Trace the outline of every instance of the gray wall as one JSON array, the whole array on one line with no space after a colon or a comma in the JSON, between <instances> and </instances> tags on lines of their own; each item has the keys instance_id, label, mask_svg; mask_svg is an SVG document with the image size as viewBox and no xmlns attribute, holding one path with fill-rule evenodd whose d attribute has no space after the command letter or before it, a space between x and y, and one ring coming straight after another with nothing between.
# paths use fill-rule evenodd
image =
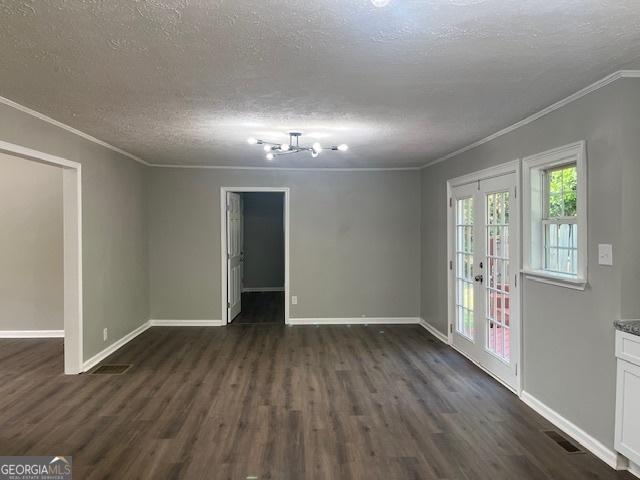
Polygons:
<instances>
[{"instance_id":1,"label":"gray wall","mask_svg":"<svg viewBox=\"0 0 640 480\"><path fill-rule=\"evenodd\" d=\"M24 146L71 160L82 164L83 252L84 358L88 359L144 322L148 319L147 205L146 186L146 167L124 156L11 107L0 104L0 140ZM109 327L109 342L103 342L101 330L105 327Z\"/></svg>"},{"instance_id":2,"label":"gray wall","mask_svg":"<svg viewBox=\"0 0 640 480\"><path fill-rule=\"evenodd\" d=\"M622 269L621 288L621 318L636 319L640 318L640 94L638 94L638 81L628 81L623 84L623 99L621 105L623 120L619 133L621 140L618 145L622 162L622 210L620 218L622 233L622 239L620 247L616 252L617 256L616 260Z\"/></svg>"},{"instance_id":3,"label":"gray wall","mask_svg":"<svg viewBox=\"0 0 640 480\"><path fill-rule=\"evenodd\" d=\"M156 319L221 319L220 210L220 187L257 186L289 187L291 191L290 273L291 295L298 295L299 303L291 306L291 318L304 318L379 316L384 317L415 317L419 314L420 248L419 243L420 175L414 171L378 172L342 172L205 170L158 168L150 170L150 239L151 316Z\"/></svg>"},{"instance_id":4,"label":"gray wall","mask_svg":"<svg viewBox=\"0 0 640 480\"><path fill-rule=\"evenodd\" d=\"M247 192L242 194L244 213L244 288L284 287L284 232L283 203L284 195L280 193L256 192Z\"/></svg>"},{"instance_id":5,"label":"gray wall","mask_svg":"<svg viewBox=\"0 0 640 480\"><path fill-rule=\"evenodd\" d=\"M62 169L25 160L0 153L0 330L64 330L63 268L63 221L62 198Z\"/></svg>"},{"instance_id":6,"label":"gray wall","mask_svg":"<svg viewBox=\"0 0 640 480\"><path fill-rule=\"evenodd\" d=\"M589 284L586 291L581 292L524 280L523 287L524 389L608 446L613 448L615 385L614 333L612 322L620 316L622 302L628 315L640 315L637 287L639 262L637 209L640 204L638 190L638 112L640 108L640 79L625 79L616 82L530 124L446 161L422 170L422 317L445 333L447 320L446 217L446 180L451 178L580 140L587 141L589 224L588 228ZM615 267L598 266L597 243L613 243ZM625 286L621 302L621 279L628 281L634 278L634 284ZM630 248L629 253L623 253L623 248Z\"/></svg>"}]
</instances>

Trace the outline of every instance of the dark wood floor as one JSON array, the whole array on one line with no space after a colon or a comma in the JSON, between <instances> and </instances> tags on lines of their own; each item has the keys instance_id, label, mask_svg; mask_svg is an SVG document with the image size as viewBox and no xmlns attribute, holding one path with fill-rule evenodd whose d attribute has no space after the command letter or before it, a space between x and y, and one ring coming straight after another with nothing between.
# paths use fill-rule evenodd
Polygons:
<instances>
[{"instance_id":1,"label":"dark wood floor","mask_svg":"<svg viewBox=\"0 0 640 480\"><path fill-rule=\"evenodd\" d=\"M0 340L0 455L73 455L75 479L187 478L192 479L330 479L465 479L632 479L628 473L615 472L590 454L568 455L542 432L553 427L496 382L417 326L351 326L295 327L257 325L232 328L151 328L107 360L134 364L123 376L62 375L62 340Z\"/></svg>"},{"instance_id":2,"label":"dark wood floor","mask_svg":"<svg viewBox=\"0 0 640 480\"><path fill-rule=\"evenodd\" d=\"M284 324L284 292L243 292L241 297L242 307L241 313L234 319L232 324L262 324L267 323L280 324Z\"/></svg>"}]
</instances>

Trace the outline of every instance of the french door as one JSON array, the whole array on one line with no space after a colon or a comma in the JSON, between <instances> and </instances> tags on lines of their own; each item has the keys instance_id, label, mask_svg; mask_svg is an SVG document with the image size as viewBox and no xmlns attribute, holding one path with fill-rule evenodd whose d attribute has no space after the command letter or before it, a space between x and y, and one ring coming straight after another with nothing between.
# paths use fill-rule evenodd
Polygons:
<instances>
[{"instance_id":1,"label":"french door","mask_svg":"<svg viewBox=\"0 0 640 480\"><path fill-rule=\"evenodd\" d=\"M453 229L451 242L453 257L450 264L453 283L452 316L452 342L455 347L514 390L518 389L518 368L520 339L519 299L517 285L519 245L518 205L516 198L517 173L509 173L452 187L451 209Z\"/></svg>"}]
</instances>

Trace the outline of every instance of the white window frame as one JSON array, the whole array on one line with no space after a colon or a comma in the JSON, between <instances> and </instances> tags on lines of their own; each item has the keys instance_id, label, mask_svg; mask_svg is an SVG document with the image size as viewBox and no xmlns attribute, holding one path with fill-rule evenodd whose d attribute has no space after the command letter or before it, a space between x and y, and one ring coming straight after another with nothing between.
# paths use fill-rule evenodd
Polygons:
<instances>
[{"instance_id":1,"label":"white window frame","mask_svg":"<svg viewBox=\"0 0 640 480\"><path fill-rule=\"evenodd\" d=\"M582 141L523 158L523 272L527 278L545 283L581 290L586 289L588 268L587 215L587 182L586 143ZM544 225L545 219L546 197L545 172L551 169L575 163L577 170L577 216L572 218L577 224L578 247L577 258L578 263L577 276L544 270Z\"/></svg>"}]
</instances>

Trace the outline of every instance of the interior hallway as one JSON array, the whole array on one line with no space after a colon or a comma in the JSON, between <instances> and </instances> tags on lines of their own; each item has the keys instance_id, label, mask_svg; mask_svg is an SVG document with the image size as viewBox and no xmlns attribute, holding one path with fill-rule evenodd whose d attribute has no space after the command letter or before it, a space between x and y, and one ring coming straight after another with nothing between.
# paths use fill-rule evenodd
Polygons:
<instances>
[{"instance_id":1,"label":"interior hallway","mask_svg":"<svg viewBox=\"0 0 640 480\"><path fill-rule=\"evenodd\" d=\"M272 292L264 291L266 292L242 292L242 310L238 316L233 320L232 324L280 324L284 325L284 292L280 291Z\"/></svg>"}]
</instances>

